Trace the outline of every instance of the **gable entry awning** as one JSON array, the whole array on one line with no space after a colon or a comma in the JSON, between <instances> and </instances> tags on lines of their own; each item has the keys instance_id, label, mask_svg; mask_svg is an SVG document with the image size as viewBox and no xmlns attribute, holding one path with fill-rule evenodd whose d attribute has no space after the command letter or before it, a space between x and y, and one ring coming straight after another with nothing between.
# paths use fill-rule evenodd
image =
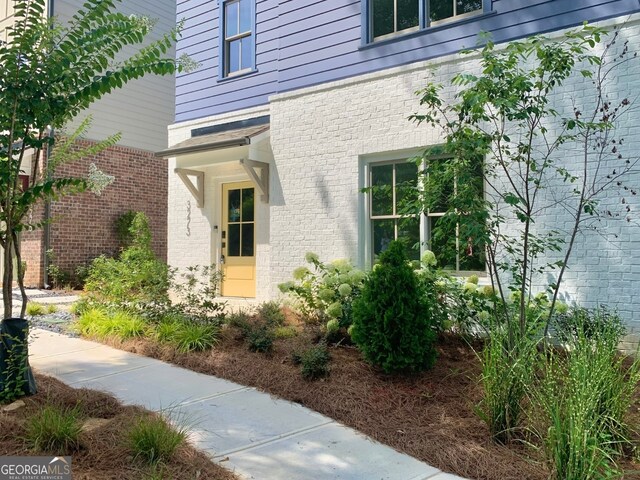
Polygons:
<instances>
[{"instance_id":1,"label":"gable entry awning","mask_svg":"<svg viewBox=\"0 0 640 480\"><path fill-rule=\"evenodd\" d=\"M248 122L242 121L228 124L202 128L192 131L192 137L169 148L155 153L157 157L166 158L183 156L235 147L250 146L255 141L257 137L269 130L269 124L264 124L231 128L234 126ZM269 203L269 164L247 158L239 158L238 161L255 184L260 194L261 202ZM173 171L178 175L195 199L199 208L204 207L204 171L185 168L177 168Z\"/></svg>"}]
</instances>

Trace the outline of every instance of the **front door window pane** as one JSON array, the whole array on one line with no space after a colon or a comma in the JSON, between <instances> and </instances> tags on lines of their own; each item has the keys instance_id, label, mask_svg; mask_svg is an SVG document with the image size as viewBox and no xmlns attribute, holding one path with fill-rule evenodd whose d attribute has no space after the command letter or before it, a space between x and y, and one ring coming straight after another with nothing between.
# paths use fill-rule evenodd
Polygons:
<instances>
[{"instance_id":1,"label":"front door window pane","mask_svg":"<svg viewBox=\"0 0 640 480\"><path fill-rule=\"evenodd\" d=\"M228 229L229 229L228 242L228 256L240 256L240 224L229 224Z\"/></svg>"},{"instance_id":2,"label":"front door window pane","mask_svg":"<svg viewBox=\"0 0 640 480\"><path fill-rule=\"evenodd\" d=\"M254 223L246 223L242 225L242 257L250 257L254 256Z\"/></svg>"},{"instance_id":3,"label":"front door window pane","mask_svg":"<svg viewBox=\"0 0 640 480\"><path fill-rule=\"evenodd\" d=\"M254 257L255 249L255 192L254 188L245 188L241 189L228 190L228 207L227 212L228 234L227 242L228 244L227 254L230 256Z\"/></svg>"},{"instance_id":4,"label":"front door window pane","mask_svg":"<svg viewBox=\"0 0 640 480\"><path fill-rule=\"evenodd\" d=\"M239 189L235 189L228 192L228 222L239 222L241 219L241 212L240 208L241 204L241 192Z\"/></svg>"},{"instance_id":5,"label":"front door window pane","mask_svg":"<svg viewBox=\"0 0 640 480\"><path fill-rule=\"evenodd\" d=\"M397 0L397 22L396 31L399 31L415 27L419 25L419 0Z\"/></svg>"},{"instance_id":6,"label":"front door window pane","mask_svg":"<svg viewBox=\"0 0 640 480\"><path fill-rule=\"evenodd\" d=\"M254 188L242 189L242 222L250 222L254 220Z\"/></svg>"}]
</instances>

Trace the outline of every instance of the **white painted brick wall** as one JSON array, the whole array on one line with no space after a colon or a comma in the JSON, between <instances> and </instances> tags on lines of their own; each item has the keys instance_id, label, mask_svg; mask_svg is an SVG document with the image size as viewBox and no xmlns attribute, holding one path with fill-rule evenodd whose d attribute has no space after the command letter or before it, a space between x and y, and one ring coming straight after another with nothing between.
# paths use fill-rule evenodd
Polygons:
<instances>
[{"instance_id":1,"label":"white painted brick wall","mask_svg":"<svg viewBox=\"0 0 640 480\"><path fill-rule=\"evenodd\" d=\"M175 173L176 159L169 159L168 203L168 262L172 267L183 268L193 265L207 265L212 262L211 251L211 227L206 217L198 207L196 201L183 183ZM210 188L210 183L206 186Z\"/></svg>"},{"instance_id":2,"label":"white painted brick wall","mask_svg":"<svg viewBox=\"0 0 640 480\"><path fill-rule=\"evenodd\" d=\"M428 127L412 125L406 118L419 109L416 91L432 81L444 85L442 96L451 99L456 90L450 84L451 77L460 71L471 72L479 70L477 59L457 56L397 69L381 74L373 74L273 97L271 103L272 126L271 139L282 195L279 203L271 206L271 291L275 296L277 284L289 279L291 271L302 263L306 251L314 251L324 259L346 257L356 260L363 245L358 230L359 212L359 158L371 154L432 145L442 142L439 132ZM564 298L589 306L605 303L618 309L634 329L640 329L640 298L633 280L640 279L640 228L627 225L624 221L604 221L600 229L611 236L607 240L596 234L580 236L570 268L565 277ZM589 102L593 97L591 82L577 75L553 99L553 105L570 113L572 100ZM632 96L640 87L639 61L632 66L624 67L613 84L610 99ZM626 154L640 155L640 118L637 110L625 118L618 133L626 138ZM640 50L640 29L637 18L623 26L617 49L622 48L623 40L629 40L631 52ZM562 228L569 219L561 209L552 209L539 223L539 229ZM578 153L565 148L558 157L569 166ZM602 204L620 204L620 195L614 191ZM638 177L631 179L631 184L638 185ZM545 279L539 279L539 287Z\"/></svg>"},{"instance_id":3,"label":"white painted brick wall","mask_svg":"<svg viewBox=\"0 0 640 480\"><path fill-rule=\"evenodd\" d=\"M452 98L456 90L450 84L451 77L459 72L478 71L478 60L468 56L453 55L436 61L422 62L272 97L268 112L271 116L271 144L274 160L271 170L271 189L269 242L263 246L265 254L257 259L262 271L271 272L259 284L260 295L278 295L277 284L289 280L292 271L303 263L306 251L315 251L322 259L347 258L357 261L364 245L359 224L361 220L361 159L365 156L425 147L442 142L440 131L408 122L408 116L419 110L417 91L429 82L444 84L443 98ZM565 282L564 298L586 305L604 303L617 308L633 328L640 332L640 300L634 281L640 280L640 228L627 226L624 222L604 222L600 230L619 235L605 239L595 234L580 237ZM173 178L170 182L169 260L173 263L188 263L184 259L210 252L206 241L198 237L207 234L204 220L192 220L192 238L184 235L184 207L188 194ZM572 99L588 101L593 98L588 80L578 77L571 79L553 101L563 108L570 108ZM625 119L618 132L627 139L626 152L640 155L640 119L636 110ZM627 92L632 96L640 89L640 71L637 65L619 73L611 92L612 98ZM640 50L640 15L628 20L620 36L630 42L631 52ZM219 123L265 114L264 108L198 120L198 126ZM567 216L557 208L539 221L538 228L558 228L566 224ZM170 133L175 142L183 140L194 122L171 126ZM559 157L569 165L576 152L564 150ZM606 200L607 204L619 204L620 198L617 193ZM603 22L610 25L617 20ZM638 185L637 177L632 183Z\"/></svg>"}]
</instances>

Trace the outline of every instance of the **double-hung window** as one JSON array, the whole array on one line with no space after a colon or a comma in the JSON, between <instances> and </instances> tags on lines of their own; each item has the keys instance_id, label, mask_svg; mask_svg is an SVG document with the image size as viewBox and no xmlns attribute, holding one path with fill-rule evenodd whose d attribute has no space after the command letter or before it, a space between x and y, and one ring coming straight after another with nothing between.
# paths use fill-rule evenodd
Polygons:
<instances>
[{"instance_id":1,"label":"double-hung window","mask_svg":"<svg viewBox=\"0 0 640 480\"><path fill-rule=\"evenodd\" d=\"M254 67L255 49L255 41L254 0L228 0L222 2L222 60L222 76L227 77L251 71Z\"/></svg>"},{"instance_id":2,"label":"double-hung window","mask_svg":"<svg viewBox=\"0 0 640 480\"><path fill-rule=\"evenodd\" d=\"M404 162L396 162L394 163L372 164L370 168L370 203L369 207L371 227L372 251L374 258L386 249L391 241L401 238L405 240L410 247L408 251L412 259L418 259L420 255L420 218L406 215L405 205L417 185L417 178L418 170L416 164Z\"/></svg>"},{"instance_id":3,"label":"double-hung window","mask_svg":"<svg viewBox=\"0 0 640 480\"><path fill-rule=\"evenodd\" d=\"M450 210L450 202L458 188L458 177L451 178L438 182L438 187L430 205L425 205L425 211L419 216L409 213L415 210L416 203L410 204L415 197L420 172L415 163L403 160L390 163L369 163L368 196L368 217L370 237L370 261L374 261L379 254L385 250L391 241L400 239L405 241L411 259L418 259L421 250L428 249L433 251L441 268L458 272L474 271L481 272L485 270L485 252L474 245L473 238L469 237L464 215L456 216L457 220L446 217L446 212ZM472 178L464 181L471 182L479 197L483 195L482 161L478 161ZM429 159L431 175L437 175L446 158Z\"/></svg>"},{"instance_id":4,"label":"double-hung window","mask_svg":"<svg viewBox=\"0 0 640 480\"><path fill-rule=\"evenodd\" d=\"M491 0L366 0L368 7L368 41L385 39L401 33L406 33L473 16L490 11L491 7Z\"/></svg>"}]
</instances>

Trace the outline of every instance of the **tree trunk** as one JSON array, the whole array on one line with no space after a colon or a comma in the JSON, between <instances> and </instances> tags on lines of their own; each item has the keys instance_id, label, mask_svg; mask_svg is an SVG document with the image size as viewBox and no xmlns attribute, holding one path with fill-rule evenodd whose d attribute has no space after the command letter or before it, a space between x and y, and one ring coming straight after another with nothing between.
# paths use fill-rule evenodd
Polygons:
<instances>
[{"instance_id":1,"label":"tree trunk","mask_svg":"<svg viewBox=\"0 0 640 480\"><path fill-rule=\"evenodd\" d=\"M2 259L4 267L3 276L3 305L4 309L3 314L3 318L12 318L12 312L13 302L12 293L13 271L13 263L12 259L13 243L11 235L7 235L4 251L3 259Z\"/></svg>"}]
</instances>

